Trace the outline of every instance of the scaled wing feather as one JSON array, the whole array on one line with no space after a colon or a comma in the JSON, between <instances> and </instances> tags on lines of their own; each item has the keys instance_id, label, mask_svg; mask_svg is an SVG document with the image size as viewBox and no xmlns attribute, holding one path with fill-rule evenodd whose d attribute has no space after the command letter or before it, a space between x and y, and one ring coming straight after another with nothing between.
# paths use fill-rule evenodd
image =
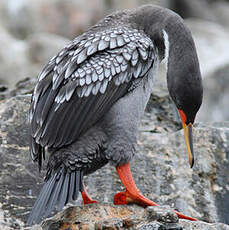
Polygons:
<instances>
[{"instance_id":1,"label":"scaled wing feather","mask_svg":"<svg viewBox=\"0 0 229 230\"><path fill-rule=\"evenodd\" d=\"M151 41L145 34L129 28L122 27L115 30L113 28L89 34L85 33L71 43L49 62L39 76L38 82L32 98L32 103L30 111L31 137L31 154L34 160L41 159L41 150L45 147L60 147L72 143L84 132L95 124L112 106L119 98L127 94L132 83L137 78L143 77L152 66L155 52L154 47ZM53 129L56 130L54 134Z\"/></svg>"}]
</instances>

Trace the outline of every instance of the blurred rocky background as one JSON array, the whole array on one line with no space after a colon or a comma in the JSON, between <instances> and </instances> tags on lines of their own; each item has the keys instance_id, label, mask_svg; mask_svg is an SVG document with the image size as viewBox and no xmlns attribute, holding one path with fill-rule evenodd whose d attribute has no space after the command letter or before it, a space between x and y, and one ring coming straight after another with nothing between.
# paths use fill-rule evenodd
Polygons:
<instances>
[{"instance_id":1,"label":"blurred rocky background","mask_svg":"<svg viewBox=\"0 0 229 230\"><path fill-rule=\"evenodd\" d=\"M168 136L168 132L174 132L181 127L173 120L172 109L166 88L164 71L163 66L158 77L157 87L152 97L142 125L139 146L140 155L136 158L133 170L135 174L137 184L143 193L161 204L167 204L175 207L188 214L209 222L221 222L229 224L229 181L228 177L229 167L229 123L224 121L229 121L229 1L221 0L92 0L0 0L0 135L0 229L21 229L31 207L40 188L42 177L35 169L35 165L30 162L28 151L26 116L29 105L29 97L25 94L31 94L38 74L45 63L61 49L67 43L109 13L119 9L132 8L147 3L156 4L173 9L183 17L187 25L191 30L196 44L204 83L204 101L197 118L199 124L196 128L195 137L197 152L197 164L193 170L188 169L188 164L185 160L186 152L181 130ZM112 200L111 190L117 192L120 188L120 184L112 169L108 167L87 179L88 184L96 185L89 190L101 201L107 202ZM107 174L105 181L101 181L101 173ZM205 228L208 229L221 229L221 227L215 228ZM137 172L140 167L142 169L141 173ZM179 166L180 170L174 171ZM154 229L165 229L160 227ZM170 186L166 186L169 181Z\"/></svg>"},{"instance_id":2,"label":"blurred rocky background","mask_svg":"<svg viewBox=\"0 0 229 230\"><path fill-rule=\"evenodd\" d=\"M54 0L0 0L0 42L1 46L0 53L0 98L4 98L3 94L8 95L4 91L10 90L15 87L18 81L27 78L35 78L41 70L43 65L63 47L70 40L74 38L109 13L119 9L128 8L133 8L139 5L150 3L156 4L171 8L182 16L193 33L196 44L203 77L205 90L204 97L204 102L197 119L201 121L220 121L229 120L229 111L227 101L229 94L229 82L228 78L229 64L229 2L224 0L128 0L124 1L120 0ZM163 83L165 85L164 77L159 77Z\"/></svg>"},{"instance_id":3,"label":"blurred rocky background","mask_svg":"<svg viewBox=\"0 0 229 230\"><path fill-rule=\"evenodd\" d=\"M228 78L229 64L229 2L224 0L128 0L124 1L120 0L54 0L0 0L0 42L1 46L0 53L0 98L4 98L1 94L8 95L5 91L10 90L21 80L25 78L35 78L41 70L43 65L64 46L68 42L107 14L116 10L126 8L133 8L141 4L152 3L171 8L182 16L193 33L196 44L203 77L205 90L204 97L204 102L197 119L203 121L220 121L229 120L229 112L227 100L229 96L229 82Z\"/></svg>"}]
</instances>

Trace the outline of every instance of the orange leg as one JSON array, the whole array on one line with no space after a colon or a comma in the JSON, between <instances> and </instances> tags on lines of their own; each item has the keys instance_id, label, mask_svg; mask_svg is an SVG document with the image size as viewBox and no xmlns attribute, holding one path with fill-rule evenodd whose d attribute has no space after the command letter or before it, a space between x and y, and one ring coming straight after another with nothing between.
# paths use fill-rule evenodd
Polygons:
<instances>
[{"instance_id":1,"label":"orange leg","mask_svg":"<svg viewBox=\"0 0 229 230\"><path fill-rule=\"evenodd\" d=\"M83 191L81 193L83 201L83 203L84 205L94 203L99 203L95 200L93 200L87 192L85 184L83 184Z\"/></svg>"},{"instance_id":2,"label":"orange leg","mask_svg":"<svg viewBox=\"0 0 229 230\"><path fill-rule=\"evenodd\" d=\"M121 166L117 166L116 169L122 183L126 189L126 191L117 193L114 197L114 204L117 205L122 205L131 203L135 203L145 207L148 206L159 206L156 203L148 199L141 194L137 188L132 176L130 169L130 164L128 163ZM174 211L178 216L181 219L185 219L189 220L196 221L197 219L187 216L184 215L174 210Z\"/></svg>"}]
</instances>

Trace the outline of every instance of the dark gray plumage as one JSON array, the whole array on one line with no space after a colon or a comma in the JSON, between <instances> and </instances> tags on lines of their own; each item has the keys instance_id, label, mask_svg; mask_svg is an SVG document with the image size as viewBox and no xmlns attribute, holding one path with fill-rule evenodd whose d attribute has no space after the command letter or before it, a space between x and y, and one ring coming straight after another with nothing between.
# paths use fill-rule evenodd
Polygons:
<instances>
[{"instance_id":1,"label":"dark gray plumage","mask_svg":"<svg viewBox=\"0 0 229 230\"><path fill-rule=\"evenodd\" d=\"M32 103L30 111L30 135L31 155L33 160L38 162L40 169L46 146L51 154L48 161L48 167L45 184L28 219L28 224L36 223L40 221L42 217L48 216L56 206L60 211L67 202L77 199L78 191L83 191L83 176L94 171L110 162L116 166L129 162L134 155L140 121L153 86L153 77L157 72L158 65L165 55L165 32L168 36L169 43L174 45L170 50L168 62L168 80L171 84L182 75L182 82L189 81L189 85L200 97L201 89L198 85L201 81L195 47L189 31L183 24L182 19L171 11L163 8L147 5L132 11L121 11L108 16L104 19L74 40L55 56L44 68L40 74L32 98ZM198 84L190 82L185 73L190 77L188 62L192 63L196 70L195 77ZM169 87L170 93L176 104L182 108L182 98ZM190 119L194 121L195 114L199 108L201 102L200 98L196 98L194 113L190 115ZM178 60L174 63L176 48L180 52ZM189 61L181 64L183 57L187 57ZM198 86L192 88L192 84L196 84Z\"/></svg>"}]
</instances>

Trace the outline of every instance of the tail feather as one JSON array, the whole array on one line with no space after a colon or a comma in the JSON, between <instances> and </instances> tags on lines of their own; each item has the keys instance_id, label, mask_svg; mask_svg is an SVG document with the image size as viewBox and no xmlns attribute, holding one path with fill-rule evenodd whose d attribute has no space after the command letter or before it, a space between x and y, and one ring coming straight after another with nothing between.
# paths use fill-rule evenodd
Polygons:
<instances>
[{"instance_id":1,"label":"tail feather","mask_svg":"<svg viewBox=\"0 0 229 230\"><path fill-rule=\"evenodd\" d=\"M74 176L75 172L73 172L70 174L69 183L68 198L68 202L71 202L73 199L73 194L75 186L74 187L75 183L75 174Z\"/></svg>"},{"instance_id":2,"label":"tail feather","mask_svg":"<svg viewBox=\"0 0 229 230\"><path fill-rule=\"evenodd\" d=\"M58 180L55 187L54 186L55 191L54 191L52 196L50 198L47 204L46 212L49 213L51 213L55 206L57 202L59 194L62 188L62 187L65 177L64 173L62 171L64 170L62 168L61 172L62 172L60 176L58 179Z\"/></svg>"},{"instance_id":3,"label":"tail feather","mask_svg":"<svg viewBox=\"0 0 229 230\"><path fill-rule=\"evenodd\" d=\"M56 207L58 211L62 209L67 203L78 198L78 194L83 188L82 183L82 179L83 173L80 171L70 171L65 168L61 167L56 172L50 176L50 177L43 186L29 216L27 221L27 225L35 224L40 222L43 218L49 216Z\"/></svg>"},{"instance_id":4,"label":"tail feather","mask_svg":"<svg viewBox=\"0 0 229 230\"><path fill-rule=\"evenodd\" d=\"M64 206L67 202L69 186L69 174L68 172L65 176L65 179L61 190L60 195L58 198L58 211L60 211Z\"/></svg>"},{"instance_id":5,"label":"tail feather","mask_svg":"<svg viewBox=\"0 0 229 230\"><path fill-rule=\"evenodd\" d=\"M45 211L43 207L45 206L48 199L52 192L55 182L56 173L55 175L54 173L53 177L51 177L47 184L47 186L43 186L46 188L42 189L41 193L41 197L38 197L38 201L35 203L35 207L36 207L34 211L35 211L35 216L39 216L38 217L43 215Z\"/></svg>"},{"instance_id":6,"label":"tail feather","mask_svg":"<svg viewBox=\"0 0 229 230\"><path fill-rule=\"evenodd\" d=\"M75 183L75 185L72 198L74 199L72 200L77 200L78 196L77 190L78 191L83 191L83 184L82 180L83 182L82 178L83 174L81 173L79 172L81 171L75 171L74 175L75 177L75 181L80 181L80 183Z\"/></svg>"}]
</instances>

